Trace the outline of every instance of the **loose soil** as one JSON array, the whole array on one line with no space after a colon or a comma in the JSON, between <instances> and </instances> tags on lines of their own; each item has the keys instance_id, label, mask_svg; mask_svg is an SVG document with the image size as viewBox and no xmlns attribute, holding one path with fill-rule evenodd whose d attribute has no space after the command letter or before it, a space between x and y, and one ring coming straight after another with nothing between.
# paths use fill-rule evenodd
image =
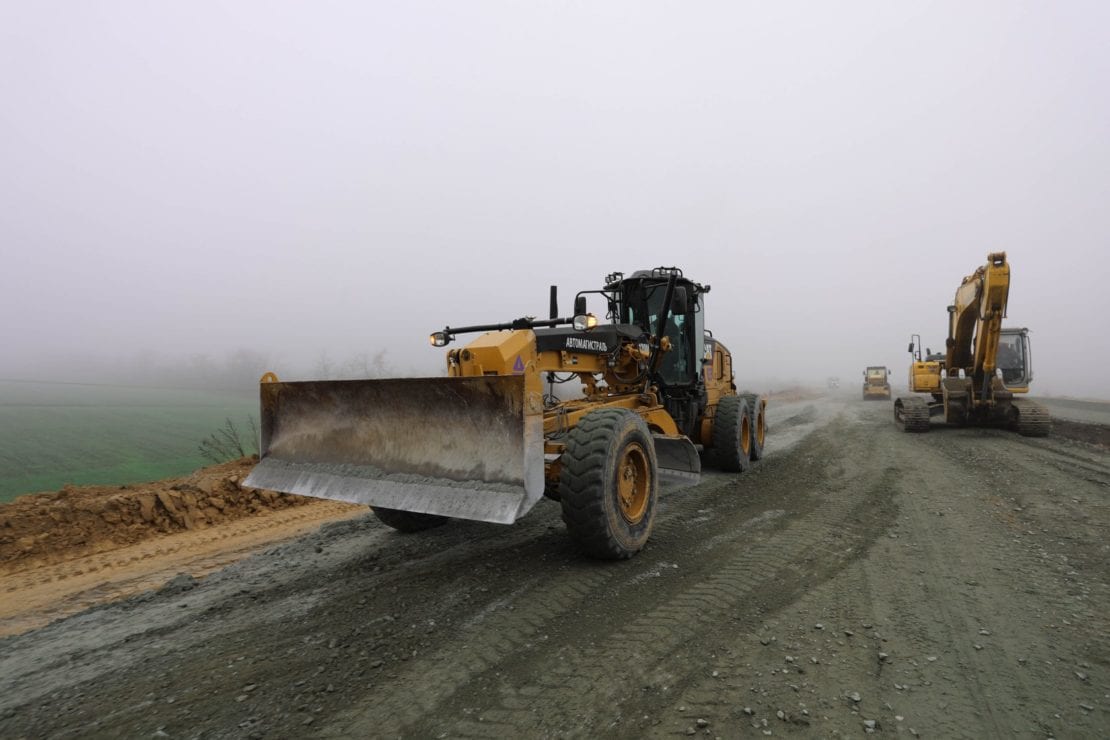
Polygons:
<instances>
[{"instance_id":1,"label":"loose soil","mask_svg":"<svg viewBox=\"0 0 1110 740\"><path fill-rule=\"evenodd\" d=\"M600 563L581 558L565 534L556 503L545 501L513 527L459 521L409 537L387 529L370 515L349 509L326 514L341 518L298 538L240 549L266 548L225 567L166 579L163 584L0 641L0 736L377 737L482 737L861 736L872 733L941 737L1104 737L1110 727L1110 452L1092 441L1069 441L1072 427L1059 423L1053 437L1031 440L1003 430L933 428L927 435L906 435L892 422L889 404L830 397L772 403L766 459L743 475L708 473L698 487L663 493L653 541L628 562ZM100 535L79 543L84 559L183 538L207 537L260 516L219 523L206 524L112 549ZM25 599L17 574L36 568L65 568L37 549L4 560L5 604ZM216 496L234 495L245 467L217 474ZM262 518L332 506L304 503L263 513Z\"/></svg>"},{"instance_id":2,"label":"loose soil","mask_svg":"<svg viewBox=\"0 0 1110 740\"><path fill-rule=\"evenodd\" d=\"M254 465L253 459L244 459L200 470L188 477L136 485L112 486L67 486L57 492L26 495L0 506L0 569L25 566L30 563L62 562L80 556L109 551L149 539L179 532L206 529L263 512L304 505L315 500L243 487L241 483Z\"/></svg>"},{"instance_id":3,"label":"loose soil","mask_svg":"<svg viewBox=\"0 0 1110 740\"><path fill-rule=\"evenodd\" d=\"M0 508L0 637L16 634L95 605L160 586L181 572L200 577L273 543L304 534L326 522L366 513L366 507L248 488L241 484L256 461L247 458L199 470L183 478L124 486L67 486L59 491L22 496Z\"/></svg>"}]
</instances>

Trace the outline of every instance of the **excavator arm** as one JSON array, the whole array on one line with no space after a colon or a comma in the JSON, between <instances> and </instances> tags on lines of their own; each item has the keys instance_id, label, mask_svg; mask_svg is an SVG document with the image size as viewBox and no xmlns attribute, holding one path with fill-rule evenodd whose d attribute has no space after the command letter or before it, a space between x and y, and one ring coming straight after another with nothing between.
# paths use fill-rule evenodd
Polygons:
<instances>
[{"instance_id":1,"label":"excavator arm","mask_svg":"<svg viewBox=\"0 0 1110 740\"><path fill-rule=\"evenodd\" d=\"M995 369L1000 337L1002 333L1002 320L1005 316L1010 286L1010 268L1004 251L988 254L987 263L965 278L956 292L954 304L949 307L949 329L945 367L948 375L953 377L961 369L981 387L985 378L992 376Z\"/></svg>"}]
</instances>

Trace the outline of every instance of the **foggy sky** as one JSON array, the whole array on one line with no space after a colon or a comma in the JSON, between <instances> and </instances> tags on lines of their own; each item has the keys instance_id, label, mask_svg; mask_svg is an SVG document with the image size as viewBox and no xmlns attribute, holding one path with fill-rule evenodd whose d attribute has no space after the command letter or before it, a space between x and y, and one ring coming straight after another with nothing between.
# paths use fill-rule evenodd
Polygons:
<instances>
[{"instance_id":1,"label":"foggy sky","mask_svg":"<svg viewBox=\"0 0 1110 740\"><path fill-rule=\"evenodd\" d=\"M1109 397L1110 157L1110 4L1102 2L973 3L325 2L284 3L10 2L0 12L0 377L42 359L80 373L72 357L214 354L249 348L270 356L279 375L324 353L336 358L388 349L391 365L427 373L440 372L443 351L428 347L427 333L446 326L547 314L547 285L559 284L566 314L575 290L599 288L606 273L675 264L711 288L706 325L737 355L741 385L745 378L856 378L867 364L886 364L903 380L911 332L942 348L953 292L990 251L1006 250L1014 271L1008 325L1031 327L1037 392Z\"/></svg>"}]
</instances>

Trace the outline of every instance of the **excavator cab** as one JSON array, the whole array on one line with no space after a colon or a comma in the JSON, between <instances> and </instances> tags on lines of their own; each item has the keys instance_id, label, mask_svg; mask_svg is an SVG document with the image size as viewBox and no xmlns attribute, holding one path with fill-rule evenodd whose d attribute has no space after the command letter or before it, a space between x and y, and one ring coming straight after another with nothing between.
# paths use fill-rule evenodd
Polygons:
<instances>
[{"instance_id":1,"label":"excavator cab","mask_svg":"<svg viewBox=\"0 0 1110 740\"><path fill-rule=\"evenodd\" d=\"M1029 336L1027 328L1001 329L998 350L996 358L996 365L1002 374L1002 381L1008 390L1019 392L1027 392L1029 384L1033 377Z\"/></svg>"}]
</instances>

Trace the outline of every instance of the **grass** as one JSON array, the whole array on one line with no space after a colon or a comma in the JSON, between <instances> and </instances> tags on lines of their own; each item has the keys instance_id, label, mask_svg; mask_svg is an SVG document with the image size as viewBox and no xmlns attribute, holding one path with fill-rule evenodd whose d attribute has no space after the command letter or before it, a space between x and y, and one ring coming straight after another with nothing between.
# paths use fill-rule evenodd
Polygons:
<instances>
[{"instance_id":1,"label":"grass","mask_svg":"<svg viewBox=\"0 0 1110 740\"><path fill-rule=\"evenodd\" d=\"M220 392L77 384L51 384L0 380L0 503L25 493L56 490L68 483L120 485L183 475L211 463L199 454L198 444L230 418L248 435L247 417L257 417L258 401L256 392Z\"/></svg>"}]
</instances>

